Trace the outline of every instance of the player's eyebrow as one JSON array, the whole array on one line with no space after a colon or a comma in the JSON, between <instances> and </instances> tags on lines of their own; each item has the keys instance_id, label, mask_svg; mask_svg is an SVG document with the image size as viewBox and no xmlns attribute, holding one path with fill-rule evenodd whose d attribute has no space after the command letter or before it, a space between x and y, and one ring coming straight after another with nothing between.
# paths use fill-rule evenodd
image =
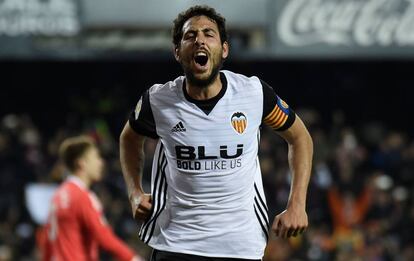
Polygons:
<instances>
[{"instance_id":1,"label":"player's eyebrow","mask_svg":"<svg viewBox=\"0 0 414 261\"><path fill-rule=\"evenodd\" d=\"M200 30L204 33L215 33L215 34L217 33L216 30L212 29L214 28L209 27L205 28L204 28ZM191 28L187 30L184 34L184 35L191 34L191 33L196 34L198 30L193 28Z\"/></svg>"},{"instance_id":2,"label":"player's eyebrow","mask_svg":"<svg viewBox=\"0 0 414 261\"><path fill-rule=\"evenodd\" d=\"M209 28L204 28L202 31L205 33L209 32L216 33L216 30L212 29L214 28L207 27Z\"/></svg>"}]
</instances>

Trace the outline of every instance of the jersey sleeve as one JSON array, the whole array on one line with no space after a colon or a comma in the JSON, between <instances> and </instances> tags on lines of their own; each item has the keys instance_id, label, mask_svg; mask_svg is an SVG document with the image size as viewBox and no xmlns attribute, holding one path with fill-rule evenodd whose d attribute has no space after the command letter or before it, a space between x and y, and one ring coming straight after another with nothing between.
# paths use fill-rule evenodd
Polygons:
<instances>
[{"instance_id":1,"label":"jersey sleeve","mask_svg":"<svg viewBox=\"0 0 414 261\"><path fill-rule=\"evenodd\" d=\"M87 193L90 195L84 195L79 203L80 213L80 217L89 234L94 236L98 243L100 247L101 247L110 253L118 260L129 261L134 257L135 253L119 238L115 235L110 227L107 222L103 214L101 204L97 198L94 193Z\"/></svg>"},{"instance_id":2,"label":"jersey sleeve","mask_svg":"<svg viewBox=\"0 0 414 261\"><path fill-rule=\"evenodd\" d=\"M131 127L136 133L149 137L154 138L158 138L156 131L156 127L155 122L152 111L149 98L149 92L147 89L140 98L136 106L135 110L131 112L129 119L129 123Z\"/></svg>"},{"instance_id":3,"label":"jersey sleeve","mask_svg":"<svg viewBox=\"0 0 414 261\"><path fill-rule=\"evenodd\" d=\"M263 89L263 113L262 122L269 126L277 131L283 131L289 128L295 121L296 115L292 108L289 107L287 103L282 100L275 92L272 87L265 82L261 80L261 82Z\"/></svg>"},{"instance_id":4,"label":"jersey sleeve","mask_svg":"<svg viewBox=\"0 0 414 261\"><path fill-rule=\"evenodd\" d=\"M36 245L39 250L40 254L40 260L43 261L48 261L52 259L51 249L51 245L48 239L48 235L47 234L49 229L49 225L47 222L45 225L41 226L36 229L35 239L36 241Z\"/></svg>"}]
</instances>

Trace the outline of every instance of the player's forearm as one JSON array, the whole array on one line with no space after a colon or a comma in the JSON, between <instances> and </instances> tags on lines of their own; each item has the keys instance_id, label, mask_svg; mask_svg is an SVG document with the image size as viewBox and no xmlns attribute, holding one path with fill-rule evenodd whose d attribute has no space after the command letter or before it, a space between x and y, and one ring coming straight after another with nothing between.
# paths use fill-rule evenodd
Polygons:
<instances>
[{"instance_id":1,"label":"player's forearm","mask_svg":"<svg viewBox=\"0 0 414 261\"><path fill-rule=\"evenodd\" d=\"M134 252L130 247L117 236L114 233L110 227L105 225L101 225L98 230L94 232L97 237L98 242L100 247L110 253L114 256L116 260L125 261L129 261L133 259L136 254Z\"/></svg>"},{"instance_id":2,"label":"player's forearm","mask_svg":"<svg viewBox=\"0 0 414 261\"><path fill-rule=\"evenodd\" d=\"M307 130L303 128L302 134L294 138L289 145L289 163L292 176L291 188L288 203L288 208L293 206L306 208L306 197L308 185L311 173L312 163L313 149L313 145L312 140Z\"/></svg>"},{"instance_id":3,"label":"player's forearm","mask_svg":"<svg viewBox=\"0 0 414 261\"><path fill-rule=\"evenodd\" d=\"M127 187L129 197L136 193L143 193L142 185L141 184L141 180L144 164L144 152L143 150L144 138L134 133L127 123L127 124L121 134L120 139L120 161L124 179Z\"/></svg>"},{"instance_id":4,"label":"player's forearm","mask_svg":"<svg viewBox=\"0 0 414 261\"><path fill-rule=\"evenodd\" d=\"M112 254L118 260L124 261L128 261L133 260L136 254L130 249L128 245L127 245L118 238L113 235L111 239L109 241L107 237L104 241L108 242L103 248Z\"/></svg>"},{"instance_id":5,"label":"player's forearm","mask_svg":"<svg viewBox=\"0 0 414 261\"><path fill-rule=\"evenodd\" d=\"M278 133L287 141L289 148L288 157L290 170L292 174L291 188L287 208L295 207L306 208L306 194L311 172L313 151L313 146L312 139L308 131L299 116L296 115L296 119L290 128L285 131Z\"/></svg>"}]
</instances>

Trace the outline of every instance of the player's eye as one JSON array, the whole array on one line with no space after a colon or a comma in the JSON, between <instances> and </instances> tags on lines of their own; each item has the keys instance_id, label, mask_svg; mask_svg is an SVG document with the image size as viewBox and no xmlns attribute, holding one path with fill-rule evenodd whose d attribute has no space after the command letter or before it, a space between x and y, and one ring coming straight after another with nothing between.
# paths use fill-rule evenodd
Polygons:
<instances>
[{"instance_id":1,"label":"player's eye","mask_svg":"<svg viewBox=\"0 0 414 261\"><path fill-rule=\"evenodd\" d=\"M195 34L193 33L189 33L185 35L184 38L185 40L189 39L193 39L195 36Z\"/></svg>"}]
</instances>

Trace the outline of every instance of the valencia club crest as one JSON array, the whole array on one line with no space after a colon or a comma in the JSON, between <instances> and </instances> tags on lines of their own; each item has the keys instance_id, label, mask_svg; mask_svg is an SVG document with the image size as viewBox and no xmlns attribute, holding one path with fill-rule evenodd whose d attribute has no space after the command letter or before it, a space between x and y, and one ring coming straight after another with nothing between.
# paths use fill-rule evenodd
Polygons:
<instances>
[{"instance_id":1,"label":"valencia club crest","mask_svg":"<svg viewBox=\"0 0 414 261\"><path fill-rule=\"evenodd\" d=\"M231 124L233 128L237 133L242 134L245 130L247 126L247 118L245 114L241 112L235 112L231 117Z\"/></svg>"}]
</instances>

